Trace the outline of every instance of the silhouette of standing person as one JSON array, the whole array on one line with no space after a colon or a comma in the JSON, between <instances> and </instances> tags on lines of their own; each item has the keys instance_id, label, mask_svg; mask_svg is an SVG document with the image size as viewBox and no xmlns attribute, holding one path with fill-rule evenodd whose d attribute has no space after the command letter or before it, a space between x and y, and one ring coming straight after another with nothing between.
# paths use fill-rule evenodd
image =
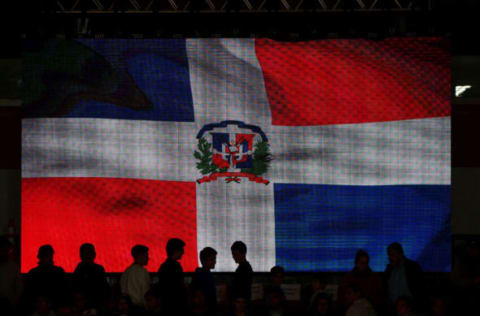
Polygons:
<instances>
[{"instance_id":1,"label":"silhouette of standing person","mask_svg":"<svg viewBox=\"0 0 480 316\"><path fill-rule=\"evenodd\" d=\"M178 262L182 257L184 253L185 242L182 240L177 238L173 238L168 241L166 246L167 258L161 265L158 271L158 287L157 291L161 298L163 308L163 315L183 315L186 313L187 301L186 291L184 283L184 276L181 264Z\"/></svg>"},{"instance_id":2,"label":"silhouette of standing person","mask_svg":"<svg viewBox=\"0 0 480 316\"><path fill-rule=\"evenodd\" d=\"M210 247L205 247L200 253L200 260L202 267L197 268L192 278L191 287L193 293L195 290L199 290L204 293L207 307L208 314L215 314L216 310L217 301L215 280L210 270L215 268L216 261L217 251Z\"/></svg>"},{"instance_id":3,"label":"silhouette of standing person","mask_svg":"<svg viewBox=\"0 0 480 316\"><path fill-rule=\"evenodd\" d=\"M121 276L120 280L121 290L122 294L127 295L134 306L143 308L145 305L144 297L146 293L150 288L150 277L148 271L144 268L148 263L149 258L148 255L148 247L141 245L135 245L131 250L131 254L134 260L134 261L125 271Z\"/></svg>"},{"instance_id":4,"label":"silhouette of standing person","mask_svg":"<svg viewBox=\"0 0 480 316\"><path fill-rule=\"evenodd\" d=\"M83 243L80 248L80 257L81 261L77 266L73 274L73 286L75 291L83 292L87 295L87 299L93 306L97 308L101 306L105 300L108 293L109 287L107 281L104 267L94 262L96 257L96 253L94 245L89 243Z\"/></svg>"},{"instance_id":5,"label":"silhouette of standing person","mask_svg":"<svg viewBox=\"0 0 480 316\"><path fill-rule=\"evenodd\" d=\"M252 299L251 298L251 288L253 276L253 270L250 264L246 258L247 250L247 246L241 241L235 241L231 247L232 256L235 262L238 266L235 272L234 277L231 288L232 293L234 297L240 296L244 297L248 300Z\"/></svg>"},{"instance_id":6,"label":"silhouette of standing person","mask_svg":"<svg viewBox=\"0 0 480 316\"><path fill-rule=\"evenodd\" d=\"M47 244L40 247L37 254L38 262L38 266L30 270L26 276L25 283L25 297L27 306L31 308L37 297L41 296L52 302L53 306L55 306L68 297L68 289L64 269L54 265L54 250L52 246Z\"/></svg>"}]
</instances>

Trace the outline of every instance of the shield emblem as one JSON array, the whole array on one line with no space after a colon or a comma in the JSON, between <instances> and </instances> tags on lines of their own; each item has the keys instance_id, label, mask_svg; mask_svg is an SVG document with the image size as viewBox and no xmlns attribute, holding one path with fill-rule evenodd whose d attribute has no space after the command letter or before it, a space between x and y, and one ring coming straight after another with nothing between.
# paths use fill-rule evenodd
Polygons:
<instances>
[{"instance_id":1,"label":"shield emblem","mask_svg":"<svg viewBox=\"0 0 480 316\"><path fill-rule=\"evenodd\" d=\"M252 168L253 141L255 136L254 134L234 133L222 133L214 132L211 133L213 150L212 159L212 163L216 165L220 168L237 169Z\"/></svg>"}]
</instances>

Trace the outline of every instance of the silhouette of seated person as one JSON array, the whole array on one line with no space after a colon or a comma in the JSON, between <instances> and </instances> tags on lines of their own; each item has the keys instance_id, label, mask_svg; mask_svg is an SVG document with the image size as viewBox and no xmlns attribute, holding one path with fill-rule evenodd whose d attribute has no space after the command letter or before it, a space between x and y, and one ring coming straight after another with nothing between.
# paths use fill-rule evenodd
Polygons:
<instances>
[{"instance_id":1,"label":"silhouette of seated person","mask_svg":"<svg viewBox=\"0 0 480 316\"><path fill-rule=\"evenodd\" d=\"M279 287L274 287L270 289L270 291L266 294L265 301L265 311L261 314L269 316L281 316L294 315L289 311L286 300L285 295L282 289L278 286Z\"/></svg>"},{"instance_id":2,"label":"silhouette of seated person","mask_svg":"<svg viewBox=\"0 0 480 316\"><path fill-rule=\"evenodd\" d=\"M40 296L49 303L53 304L53 306L69 297L68 292L69 290L67 284L64 269L54 265L54 250L52 246L47 244L40 247L38 251L37 257L39 261L37 266L29 271L25 278L25 303L27 308L32 307L36 298Z\"/></svg>"},{"instance_id":3,"label":"silhouette of seated person","mask_svg":"<svg viewBox=\"0 0 480 316\"><path fill-rule=\"evenodd\" d=\"M182 257L184 253L185 242L182 240L177 238L173 238L168 241L166 246L167 258L161 265L158 271L158 286L157 291L161 298L163 310L162 311L164 315L184 315L187 311L187 295L185 286L183 269L180 263L178 262Z\"/></svg>"},{"instance_id":4,"label":"silhouette of seated person","mask_svg":"<svg viewBox=\"0 0 480 316\"><path fill-rule=\"evenodd\" d=\"M210 247L206 247L200 251L200 261L202 266L197 268L192 278L191 286L192 293L197 290L202 291L205 297L206 304L208 313L213 314L216 312L217 306L216 285L215 280L211 272L211 270L215 268L216 262L217 251Z\"/></svg>"},{"instance_id":5,"label":"silhouette of seated person","mask_svg":"<svg viewBox=\"0 0 480 316\"><path fill-rule=\"evenodd\" d=\"M8 314L8 313L13 314L13 309L19 302L23 286L18 265L11 259L14 250L13 246L6 237L0 237L0 310Z\"/></svg>"},{"instance_id":6,"label":"silhouette of seated person","mask_svg":"<svg viewBox=\"0 0 480 316\"><path fill-rule=\"evenodd\" d=\"M309 316L331 316L335 315L333 308L333 303L331 297L326 293L318 293L320 294L316 295L314 300L311 305L309 310L308 313Z\"/></svg>"},{"instance_id":7,"label":"silhouette of seated person","mask_svg":"<svg viewBox=\"0 0 480 316\"><path fill-rule=\"evenodd\" d=\"M248 299L240 294L236 293L238 294L234 295L232 299L230 312L227 313L227 316L249 316L253 315L253 314L250 309L249 304L249 299Z\"/></svg>"},{"instance_id":8,"label":"silhouette of seated person","mask_svg":"<svg viewBox=\"0 0 480 316\"><path fill-rule=\"evenodd\" d=\"M311 310L313 303L318 295L323 294L328 294L326 289L327 281L323 273L316 273L312 278L311 284L308 284L302 291L302 300L304 304L307 308L307 310Z\"/></svg>"},{"instance_id":9,"label":"silhouette of seated person","mask_svg":"<svg viewBox=\"0 0 480 316\"><path fill-rule=\"evenodd\" d=\"M94 245L87 243L83 243L80 248L80 257L81 261L77 266L73 274L73 287L75 291L85 293L87 299L91 305L97 308L103 304L108 294L109 288L106 277L105 268L101 265L95 263L96 253Z\"/></svg>"},{"instance_id":10,"label":"silhouette of seated person","mask_svg":"<svg viewBox=\"0 0 480 316\"><path fill-rule=\"evenodd\" d=\"M199 316L216 315L216 312L212 311L212 312L209 311L206 298L205 292L203 291L199 288L194 288L196 289L192 289L191 293L190 302L190 309L188 315L191 316Z\"/></svg>"},{"instance_id":11,"label":"silhouette of seated person","mask_svg":"<svg viewBox=\"0 0 480 316\"><path fill-rule=\"evenodd\" d=\"M412 298L408 296L399 296L396 301L393 315L396 316L420 316L424 314L421 314L417 313L415 304Z\"/></svg>"},{"instance_id":12,"label":"silhouette of seated person","mask_svg":"<svg viewBox=\"0 0 480 316\"><path fill-rule=\"evenodd\" d=\"M92 307L92 306L86 293L79 291L75 291L73 294L73 305L72 314L74 315L89 316L93 316L98 314L97 309Z\"/></svg>"},{"instance_id":13,"label":"silhouette of seated person","mask_svg":"<svg viewBox=\"0 0 480 316\"><path fill-rule=\"evenodd\" d=\"M377 315L373 306L362 294L360 289L356 284L351 284L347 286L345 292L345 296L349 306L346 312L345 316L375 316Z\"/></svg>"},{"instance_id":14,"label":"silhouette of seated person","mask_svg":"<svg viewBox=\"0 0 480 316\"><path fill-rule=\"evenodd\" d=\"M367 252L363 250L358 250L355 256L355 265L352 271L345 275L339 288L338 289L338 300L339 308L343 311L347 310L348 302L346 296L346 290L351 284L355 285L360 289L362 296L369 300L378 312L381 305L382 307L383 299L382 279L378 275L374 273L369 266L369 256Z\"/></svg>"},{"instance_id":15,"label":"silhouette of seated person","mask_svg":"<svg viewBox=\"0 0 480 316\"><path fill-rule=\"evenodd\" d=\"M133 305L134 310L145 307L145 301L144 296L150 288L150 276L145 267L148 263L149 258L148 247L141 245L135 245L131 250L131 254L134 260L132 264L125 270L121 276L120 281L121 290L122 294L129 297Z\"/></svg>"},{"instance_id":16,"label":"silhouette of seated person","mask_svg":"<svg viewBox=\"0 0 480 316\"><path fill-rule=\"evenodd\" d=\"M251 290L253 275L253 270L250 264L246 258L247 250L247 246L241 241L235 241L231 247L232 256L234 260L238 265L237 269L235 271L233 279L230 290L233 297L237 297L241 296L250 301L251 297Z\"/></svg>"}]
</instances>

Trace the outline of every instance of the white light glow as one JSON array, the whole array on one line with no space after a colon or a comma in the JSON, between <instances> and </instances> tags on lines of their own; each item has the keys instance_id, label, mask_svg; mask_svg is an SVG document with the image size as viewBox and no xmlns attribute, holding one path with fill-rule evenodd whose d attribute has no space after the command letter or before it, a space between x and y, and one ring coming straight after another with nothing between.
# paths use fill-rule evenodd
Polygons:
<instances>
[{"instance_id":1,"label":"white light glow","mask_svg":"<svg viewBox=\"0 0 480 316\"><path fill-rule=\"evenodd\" d=\"M464 92L472 87L471 85L465 85L461 86L455 86L455 95L456 97L460 97Z\"/></svg>"}]
</instances>

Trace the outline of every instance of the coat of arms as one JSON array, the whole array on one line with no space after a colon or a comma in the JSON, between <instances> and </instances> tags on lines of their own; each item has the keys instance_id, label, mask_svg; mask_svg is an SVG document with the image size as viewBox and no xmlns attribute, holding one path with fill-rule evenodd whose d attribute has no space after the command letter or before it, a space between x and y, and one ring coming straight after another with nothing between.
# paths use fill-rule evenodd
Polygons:
<instances>
[{"instance_id":1,"label":"coat of arms","mask_svg":"<svg viewBox=\"0 0 480 316\"><path fill-rule=\"evenodd\" d=\"M199 183L214 181L219 178L223 177L227 183L234 182L239 183L242 177L254 182L267 184L270 182L260 176L267 172L272 158L270 151L270 147L266 136L260 127L243 123L244 122L231 120L218 123L207 124L197 133L198 145L197 149L194 153L194 156L197 160L197 169L205 176L196 181Z\"/></svg>"}]
</instances>

